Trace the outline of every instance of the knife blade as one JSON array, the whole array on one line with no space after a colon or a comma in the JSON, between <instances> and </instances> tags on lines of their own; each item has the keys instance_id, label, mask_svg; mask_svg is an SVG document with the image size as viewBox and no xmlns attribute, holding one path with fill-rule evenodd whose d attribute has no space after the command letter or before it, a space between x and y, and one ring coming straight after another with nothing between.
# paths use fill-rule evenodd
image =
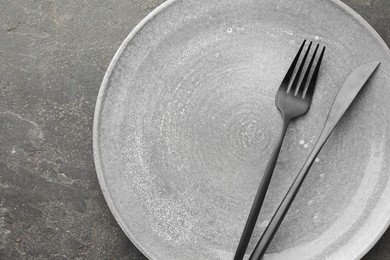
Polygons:
<instances>
[{"instance_id":1,"label":"knife blade","mask_svg":"<svg viewBox=\"0 0 390 260\"><path fill-rule=\"evenodd\" d=\"M379 65L380 61L375 61L363 65L353 71L347 78L338 92L334 100L321 133L314 147L288 191L275 213L255 248L249 259L250 260L260 260L265 253L269 245L298 192L312 164L337 124L352 102L361 89Z\"/></svg>"}]
</instances>

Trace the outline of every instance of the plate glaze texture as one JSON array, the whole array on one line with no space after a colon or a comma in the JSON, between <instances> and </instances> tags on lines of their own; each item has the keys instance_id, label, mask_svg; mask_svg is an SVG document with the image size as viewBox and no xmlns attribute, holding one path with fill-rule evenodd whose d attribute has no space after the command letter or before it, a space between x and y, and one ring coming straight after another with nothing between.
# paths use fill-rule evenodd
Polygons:
<instances>
[{"instance_id":1,"label":"plate glaze texture","mask_svg":"<svg viewBox=\"0 0 390 260\"><path fill-rule=\"evenodd\" d=\"M372 247L389 225L390 215L390 142L390 130L388 122L390 117L390 52L386 45L366 22L349 8L337 1L301 0L288 1L274 0L227 0L219 1L197 0L168 1L151 13L133 30L120 47L109 67L101 87L96 108L94 126L94 153L97 172L101 186L111 211L126 234L147 257L154 260L179 259L207 260L232 259L258 186L275 141L281 130L282 120L274 101L277 89L303 39L311 40L327 47L312 104L308 113L290 124L267 196L247 252L252 250L310 151L319 135L334 97L349 73L360 65L370 61L381 60L381 65L342 119L319 155L292 206L268 250L264 259L359 259Z\"/></svg>"}]
</instances>

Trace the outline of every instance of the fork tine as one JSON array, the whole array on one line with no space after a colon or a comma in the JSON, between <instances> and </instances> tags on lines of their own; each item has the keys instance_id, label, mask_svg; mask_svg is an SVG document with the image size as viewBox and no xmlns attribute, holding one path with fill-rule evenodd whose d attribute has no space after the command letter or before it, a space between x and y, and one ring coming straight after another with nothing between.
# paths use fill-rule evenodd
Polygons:
<instances>
[{"instance_id":1,"label":"fork tine","mask_svg":"<svg viewBox=\"0 0 390 260\"><path fill-rule=\"evenodd\" d=\"M305 63L307 57L311 47L312 43L311 41L302 60L299 68L296 74L293 82L291 86L290 90L295 90L294 92L295 96L298 92L299 88L299 86L297 87L299 79Z\"/></svg>"},{"instance_id":2,"label":"fork tine","mask_svg":"<svg viewBox=\"0 0 390 260\"><path fill-rule=\"evenodd\" d=\"M306 40L304 40L300 47L300 48L297 53L287 72L281 84L281 87L284 87L287 92L288 84L291 78L294 71L295 67L297 63L303 48L306 42Z\"/></svg>"},{"instance_id":3,"label":"fork tine","mask_svg":"<svg viewBox=\"0 0 390 260\"><path fill-rule=\"evenodd\" d=\"M305 88L308 77L310 73L310 71L319 47L319 44L317 44L314 52L312 56L303 79L302 80L301 85L300 85L298 94L303 96L301 97L304 98L307 91L305 93Z\"/></svg>"},{"instance_id":4,"label":"fork tine","mask_svg":"<svg viewBox=\"0 0 390 260\"><path fill-rule=\"evenodd\" d=\"M314 91L314 87L315 87L318 74L319 70L322 60L325 50L325 45L322 49L320 56L318 60L314 71L312 77L308 86L307 91L305 95L308 95L310 99L313 95Z\"/></svg>"}]
</instances>

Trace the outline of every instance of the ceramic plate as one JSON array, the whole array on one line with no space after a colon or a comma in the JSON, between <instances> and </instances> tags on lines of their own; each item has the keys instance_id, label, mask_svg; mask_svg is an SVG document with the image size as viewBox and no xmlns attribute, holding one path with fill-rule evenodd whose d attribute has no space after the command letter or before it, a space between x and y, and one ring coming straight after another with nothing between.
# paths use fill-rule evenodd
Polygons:
<instances>
[{"instance_id":1,"label":"ceramic plate","mask_svg":"<svg viewBox=\"0 0 390 260\"><path fill-rule=\"evenodd\" d=\"M251 251L315 143L336 93L350 72L366 62L381 60L381 65L337 127L318 157L297 197L267 252L266 259L353 259L362 257L376 242L389 225L390 215L390 142L390 129L388 123L390 116L390 52L382 40L363 19L339 1L285 0L229 0L219 1L197 0L168 1L147 16L130 34L118 50L106 73L98 98L94 124L94 154L99 181L109 206L123 230L133 242L148 258L156 260L193 259L232 259L258 186L275 141L281 130L282 119L274 103L276 91L303 39L311 40L327 47L310 112L290 124L266 200L249 247Z\"/></svg>"}]
</instances>

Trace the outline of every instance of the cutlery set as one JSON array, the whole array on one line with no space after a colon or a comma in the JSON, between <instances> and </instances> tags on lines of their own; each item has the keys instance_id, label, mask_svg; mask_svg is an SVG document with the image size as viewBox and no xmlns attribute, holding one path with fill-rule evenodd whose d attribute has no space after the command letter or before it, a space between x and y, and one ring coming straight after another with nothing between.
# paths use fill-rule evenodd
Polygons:
<instances>
[{"instance_id":1,"label":"cutlery set","mask_svg":"<svg viewBox=\"0 0 390 260\"><path fill-rule=\"evenodd\" d=\"M309 64L305 66L307 60L312 46L312 42L310 42L303 57L299 58L307 40L304 40L299 49L278 90L275 99L275 103L283 118L283 124L282 131L276 143L262 178L245 226L233 260L239 260L243 259L264 200L266 195L267 191L288 126L291 120L303 115L308 111L311 104L320 67L325 51L325 47L323 47L317 60L316 58L319 48L319 43L315 48L314 52L311 56ZM312 164L323 146L342 116L348 108L358 93L381 62L372 62L361 66L353 71L347 78L337 94L334 100L321 133L314 147L291 186L262 235L249 258L251 260L258 260L263 257L267 249L285 216L300 188ZM295 70L300 59L299 69ZM306 70L303 75L303 70Z\"/></svg>"}]
</instances>

